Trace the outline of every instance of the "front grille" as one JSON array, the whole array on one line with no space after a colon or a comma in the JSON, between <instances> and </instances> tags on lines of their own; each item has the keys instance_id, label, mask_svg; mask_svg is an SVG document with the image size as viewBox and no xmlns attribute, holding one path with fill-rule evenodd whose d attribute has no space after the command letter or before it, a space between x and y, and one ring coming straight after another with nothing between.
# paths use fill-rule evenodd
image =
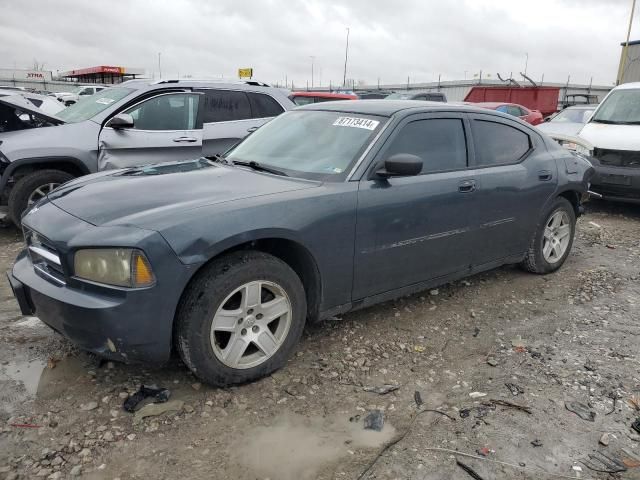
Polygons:
<instances>
[{"instance_id":1,"label":"front grille","mask_svg":"<svg viewBox=\"0 0 640 480\"><path fill-rule=\"evenodd\" d=\"M602 165L619 167L640 168L640 151L618 150L595 148L593 155Z\"/></svg>"},{"instance_id":2,"label":"front grille","mask_svg":"<svg viewBox=\"0 0 640 480\"><path fill-rule=\"evenodd\" d=\"M41 276L47 280L59 285L65 285L65 276L60 257L52 243L47 238L32 230L25 228L24 235L29 255L34 266L34 270Z\"/></svg>"}]
</instances>

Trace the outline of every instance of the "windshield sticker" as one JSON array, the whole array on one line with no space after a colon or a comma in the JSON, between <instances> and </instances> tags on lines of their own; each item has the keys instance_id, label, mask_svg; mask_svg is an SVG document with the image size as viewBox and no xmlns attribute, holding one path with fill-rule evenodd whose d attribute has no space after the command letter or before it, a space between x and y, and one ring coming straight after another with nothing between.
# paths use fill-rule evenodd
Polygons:
<instances>
[{"instance_id":1,"label":"windshield sticker","mask_svg":"<svg viewBox=\"0 0 640 480\"><path fill-rule=\"evenodd\" d=\"M359 128L370 130L374 130L379 124L379 121L372 120L363 118L349 117L339 117L334 121L333 125L337 126Z\"/></svg>"},{"instance_id":2,"label":"windshield sticker","mask_svg":"<svg viewBox=\"0 0 640 480\"><path fill-rule=\"evenodd\" d=\"M115 100L108 98L104 98L104 97L97 100L96 99L96 103L106 105L108 105L114 102Z\"/></svg>"}]
</instances>

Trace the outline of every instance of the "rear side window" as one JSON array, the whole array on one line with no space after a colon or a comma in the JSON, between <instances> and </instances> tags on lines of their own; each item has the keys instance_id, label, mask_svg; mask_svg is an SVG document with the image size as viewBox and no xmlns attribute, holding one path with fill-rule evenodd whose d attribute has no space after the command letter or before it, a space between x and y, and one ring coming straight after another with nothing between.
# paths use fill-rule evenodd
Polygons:
<instances>
[{"instance_id":1,"label":"rear side window","mask_svg":"<svg viewBox=\"0 0 640 480\"><path fill-rule=\"evenodd\" d=\"M474 134L476 161L477 165L482 166L487 166L517 163L530 150L531 146L530 139L528 135L520 130L505 124L481 120L474 120Z\"/></svg>"},{"instance_id":2,"label":"rear side window","mask_svg":"<svg viewBox=\"0 0 640 480\"><path fill-rule=\"evenodd\" d=\"M244 92L224 90L205 90L203 113L203 123L209 123L231 121L249 119L252 117L250 104L247 96Z\"/></svg>"},{"instance_id":3,"label":"rear side window","mask_svg":"<svg viewBox=\"0 0 640 480\"><path fill-rule=\"evenodd\" d=\"M249 100L253 118L259 118L274 117L285 111L273 98L268 95L259 93L247 92Z\"/></svg>"},{"instance_id":4,"label":"rear side window","mask_svg":"<svg viewBox=\"0 0 640 480\"><path fill-rule=\"evenodd\" d=\"M295 104L300 106L314 103L315 101L314 97L300 96L292 96L291 99Z\"/></svg>"},{"instance_id":5,"label":"rear side window","mask_svg":"<svg viewBox=\"0 0 640 480\"><path fill-rule=\"evenodd\" d=\"M513 116L514 116L518 117L523 115L522 111L519 107L515 106L507 106L507 113Z\"/></svg>"},{"instance_id":6,"label":"rear side window","mask_svg":"<svg viewBox=\"0 0 640 480\"><path fill-rule=\"evenodd\" d=\"M461 119L426 119L411 122L405 125L393 140L385 155L385 159L397 153L406 153L418 156L424 160L422 174L442 171L462 169L467 168L467 150L463 123Z\"/></svg>"}]
</instances>

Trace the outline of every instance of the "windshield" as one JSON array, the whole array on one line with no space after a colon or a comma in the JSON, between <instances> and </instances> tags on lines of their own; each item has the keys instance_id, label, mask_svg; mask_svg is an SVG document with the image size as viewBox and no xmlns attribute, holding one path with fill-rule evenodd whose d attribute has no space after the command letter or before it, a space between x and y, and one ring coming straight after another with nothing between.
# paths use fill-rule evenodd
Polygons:
<instances>
[{"instance_id":1,"label":"windshield","mask_svg":"<svg viewBox=\"0 0 640 480\"><path fill-rule=\"evenodd\" d=\"M575 108L567 108L556 115L549 121L556 123L578 123L583 124L587 122L594 110L595 109Z\"/></svg>"},{"instance_id":2,"label":"windshield","mask_svg":"<svg viewBox=\"0 0 640 480\"><path fill-rule=\"evenodd\" d=\"M596 112L593 118L593 122L620 124L640 124L640 89L621 89L612 92L603 102Z\"/></svg>"},{"instance_id":3,"label":"windshield","mask_svg":"<svg viewBox=\"0 0 640 480\"><path fill-rule=\"evenodd\" d=\"M281 115L259 129L227 154L228 159L239 162L255 162L260 165L283 171L289 175L318 180L339 181L343 180L358 157L387 118L350 113L319 111L293 111Z\"/></svg>"},{"instance_id":4,"label":"windshield","mask_svg":"<svg viewBox=\"0 0 640 480\"><path fill-rule=\"evenodd\" d=\"M69 123L75 123L87 120L92 118L116 102L130 94L135 90L122 87L115 87L103 90L93 95L85 97L81 97L78 102L57 113L57 117Z\"/></svg>"}]
</instances>

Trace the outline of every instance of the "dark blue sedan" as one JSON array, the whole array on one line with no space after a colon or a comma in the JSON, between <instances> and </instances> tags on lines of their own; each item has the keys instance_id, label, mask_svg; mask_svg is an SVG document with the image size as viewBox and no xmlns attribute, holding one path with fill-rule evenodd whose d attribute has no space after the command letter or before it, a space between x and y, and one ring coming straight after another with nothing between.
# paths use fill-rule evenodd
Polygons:
<instances>
[{"instance_id":1,"label":"dark blue sedan","mask_svg":"<svg viewBox=\"0 0 640 480\"><path fill-rule=\"evenodd\" d=\"M176 346L186 364L201 380L218 386L252 381L281 367L294 350L306 323L432 287L505 264L518 263L531 272L543 274L558 270L569 254L592 169L587 159L563 149L539 131L513 117L483 109L439 103L367 100L310 105L281 115L246 138L224 156L105 172L71 181L41 200L22 219L26 242L9 278L23 313L36 316L86 350L120 361L163 362Z\"/></svg>"}]
</instances>

